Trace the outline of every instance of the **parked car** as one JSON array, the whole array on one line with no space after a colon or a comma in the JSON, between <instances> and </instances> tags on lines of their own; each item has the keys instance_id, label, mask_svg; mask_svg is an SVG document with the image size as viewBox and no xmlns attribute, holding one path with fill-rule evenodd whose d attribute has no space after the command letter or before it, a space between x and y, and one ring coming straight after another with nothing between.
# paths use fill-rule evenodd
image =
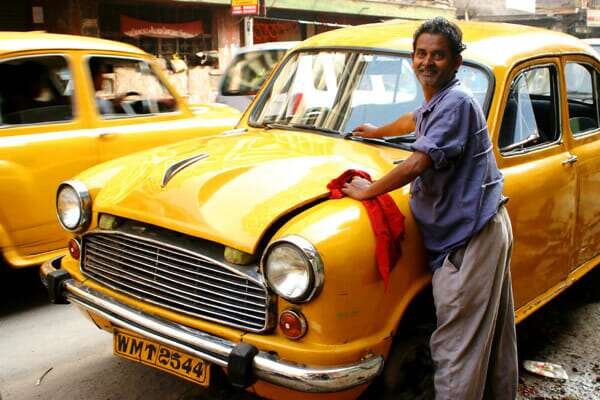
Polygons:
<instances>
[{"instance_id":1,"label":"parked car","mask_svg":"<svg viewBox=\"0 0 600 400\"><path fill-rule=\"evenodd\" d=\"M167 83L155 66L152 57L135 47L121 43L92 38L34 32L0 32L0 180L0 248L5 264L11 267L26 267L39 264L57 254L63 254L67 237L57 221L55 211L55 191L60 182L95 164L136 151L179 140L217 133L230 128L238 122L239 112L223 105L206 105L196 117Z\"/></svg>"},{"instance_id":2,"label":"parked car","mask_svg":"<svg viewBox=\"0 0 600 400\"><path fill-rule=\"evenodd\" d=\"M600 38L590 38L586 39L583 39L583 41L590 45L596 52L599 56L600 54Z\"/></svg>"},{"instance_id":3,"label":"parked car","mask_svg":"<svg viewBox=\"0 0 600 400\"><path fill-rule=\"evenodd\" d=\"M219 92L216 99L217 102L229 105L243 112L251 102L272 69L276 64L285 54L290 49L300 42L295 41L285 41L281 42L271 42L240 48L229 65L226 68L219 84Z\"/></svg>"},{"instance_id":4,"label":"parked car","mask_svg":"<svg viewBox=\"0 0 600 400\"><path fill-rule=\"evenodd\" d=\"M355 398L368 389L372 399L382 386L413 399L427 388L428 365L425 358L430 327L435 324L430 285L431 278L422 241L408 204L409 188L398 189L390 194L406 218L402 254L385 287L376 267L375 238L364 205L350 198L328 199L327 183L349 169L364 170L377 180L410 155L413 135L373 139L343 135L362 123L384 124L422 104L424 98L411 67L412 36L419 22L389 22L341 29L309 38L284 58L234 132L216 137L202 138L162 147L97 166L60 185L57 195L58 216L71 233L70 255L44 263L41 272L53 302L69 301L82 307L98 326L114 334L114 353L205 385L224 372L234 384L271 399ZM600 64L590 47L572 36L536 28L505 24L460 22L467 47L458 77L472 90L486 114L495 157L505 176L505 192L514 230L512 269L517 321L522 321L600 263L600 134L598 113ZM585 78L573 86L564 71L571 69ZM312 96L319 91L330 93L326 96Z\"/></svg>"}]
</instances>

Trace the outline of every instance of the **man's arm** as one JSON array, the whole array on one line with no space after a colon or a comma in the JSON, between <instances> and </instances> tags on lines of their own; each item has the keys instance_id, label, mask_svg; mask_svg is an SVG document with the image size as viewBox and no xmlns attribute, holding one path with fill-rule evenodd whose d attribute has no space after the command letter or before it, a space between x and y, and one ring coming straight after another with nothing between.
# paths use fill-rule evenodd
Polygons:
<instances>
[{"instance_id":1,"label":"man's arm","mask_svg":"<svg viewBox=\"0 0 600 400\"><path fill-rule=\"evenodd\" d=\"M416 129L414 120L414 116L412 112L409 112L399 117L398 119L386 125L379 127L369 124L363 124L355 128L352 133L355 136L370 138L380 138L386 136L398 136L412 132Z\"/></svg>"},{"instance_id":2,"label":"man's arm","mask_svg":"<svg viewBox=\"0 0 600 400\"><path fill-rule=\"evenodd\" d=\"M378 195L392 191L406 185L424 172L428 168L432 165L432 161L429 155L415 150L411 156L380 179L372 183L362 178L356 177L350 182L345 184L342 190L344 194L357 200L362 200L378 196Z\"/></svg>"}]
</instances>

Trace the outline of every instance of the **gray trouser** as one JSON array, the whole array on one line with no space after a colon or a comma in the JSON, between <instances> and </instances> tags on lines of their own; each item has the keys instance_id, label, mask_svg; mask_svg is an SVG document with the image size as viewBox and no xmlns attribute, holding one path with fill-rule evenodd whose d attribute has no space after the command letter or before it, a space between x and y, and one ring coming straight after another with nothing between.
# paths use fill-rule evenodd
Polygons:
<instances>
[{"instance_id":1,"label":"gray trouser","mask_svg":"<svg viewBox=\"0 0 600 400\"><path fill-rule=\"evenodd\" d=\"M435 368L434 380L437 400L506 399L515 399L518 381L518 364L511 278L509 266L512 248L512 232L507 210L502 206L498 212L479 233L472 238L467 245L453 252L434 273L432 285L437 317L437 328L432 335L430 345Z\"/></svg>"}]
</instances>

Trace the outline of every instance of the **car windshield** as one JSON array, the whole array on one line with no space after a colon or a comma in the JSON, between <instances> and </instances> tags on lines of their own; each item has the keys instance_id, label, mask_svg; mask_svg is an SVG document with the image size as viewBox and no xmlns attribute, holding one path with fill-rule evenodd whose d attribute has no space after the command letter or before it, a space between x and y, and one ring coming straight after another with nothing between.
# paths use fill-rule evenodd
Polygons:
<instances>
[{"instance_id":1,"label":"car windshield","mask_svg":"<svg viewBox=\"0 0 600 400\"><path fill-rule=\"evenodd\" d=\"M404 113L414 110L423 104L423 94L412 69L410 56L406 54L380 54L347 50L343 51L300 51L287 58L252 114L251 124L270 127L312 129L316 131L343 135L365 122L380 126L391 122ZM483 107L489 86L489 77L482 69L467 65L462 65L457 75L472 92Z\"/></svg>"},{"instance_id":2,"label":"car windshield","mask_svg":"<svg viewBox=\"0 0 600 400\"><path fill-rule=\"evenodd\" d=\"M222 84L222 95L252 95L256 93L266 78L272 68L285 53L286 49L274 49L270 50L258 50L241 53L236 56L225 72Z\"/></svg>"}]
</instances>

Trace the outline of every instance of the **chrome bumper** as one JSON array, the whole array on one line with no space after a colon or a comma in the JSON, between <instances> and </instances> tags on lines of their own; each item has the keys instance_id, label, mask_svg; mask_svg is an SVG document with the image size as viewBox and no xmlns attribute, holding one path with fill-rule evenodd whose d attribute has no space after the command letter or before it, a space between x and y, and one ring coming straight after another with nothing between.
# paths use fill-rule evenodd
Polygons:
<instances>
[{"instance_id":1,"label":"chrome bumper","mask_svg":"<svg viewBox=\"0 0 600 400\"><path fill-rule=\"evenodd\" d=\"M58 287L53 289L58 295L108 320L115 325L132 331L153 340L176 348L222 367L228 368L231 354L238 344L201 331L177 324L161 318L139 311L82 284L69 277L58 282ZM276 356L259 350L252 360L253 375L258 379L298 391L320 393L343 391L371 381L382 371L384 360L382 356L371 356L356 363L333 366L313 366L282 360ZM43 264L40 273L43 283L48 287L48 275L58 270L61 256Z\"/></svg>"}]
</instances>

